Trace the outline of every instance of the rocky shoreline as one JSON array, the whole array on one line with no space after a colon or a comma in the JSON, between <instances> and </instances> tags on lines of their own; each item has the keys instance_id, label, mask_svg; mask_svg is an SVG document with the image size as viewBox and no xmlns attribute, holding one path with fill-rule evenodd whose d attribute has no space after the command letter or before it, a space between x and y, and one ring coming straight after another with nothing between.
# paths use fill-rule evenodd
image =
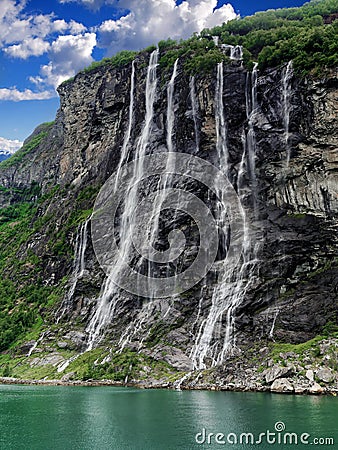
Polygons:
<instances>
[{"instance_id":1,"label":"rocky shoreline","mask_svg":"<svg viewBox=\"0 0 338 450\"><path fill-rule=\"evenodd\" d=\"M67 360L64 354L54 351L48 355L36 346L30 356L6 368L10 373L0 376L0 384L52 385L69 386L103 386L134 387L144 389L209 390L216 391L261 392L314 395L338 395L338 337L331 337L318 337L305 343L293 346L280 344L263 343L245 348L237 348L237 352L228 357L225 363L216 367L198 371L178 369L178 367L157 365L155 360L148 359L138 353L138 360L134 360L134 370L130 364L131 357L136 355L129 352L119 361L123 355L116 355L107 349L102 349L102 353L95 351L93 355L74 354ZM122 373L129 360L129 370ZM100 367L104 368L100 373Z\"/></svg>"},{"instance_id":2,"label":"rocky shoreline","mask_svg":"<svg viewBox=\"0 0 338 450\"><path fill-rule=\"evenodd\" d=\"M100 387L104 386L119 387L131 387L141 389L161 389L184 390L230 391L235 392L264 392L288 394L303 395L328 395L337 396L338 392L338 387L323 387L319 384L314 382L311 387L307 389L301 386L289 387L293 385L285 378L279 378L278 383L274 383L270 386L266 385L254 386L246 386L240 383L233 383L218 385L213 385L201 383L193 386L188 384L180 384L176 382L165 382L156 380L142 381L133 381L125 383L119 381L109 380L70 380L66 381L60 380L31 380L8 377L0 377L0 384L5 385L30 385L53 386L67 386L90 387Z\"/></svg>"}]
</instances>

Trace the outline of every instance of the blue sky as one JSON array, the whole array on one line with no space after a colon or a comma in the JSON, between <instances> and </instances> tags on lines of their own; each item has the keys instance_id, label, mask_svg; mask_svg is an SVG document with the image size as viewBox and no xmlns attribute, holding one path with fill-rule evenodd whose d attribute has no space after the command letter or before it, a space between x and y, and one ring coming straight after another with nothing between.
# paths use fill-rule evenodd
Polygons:
<instances>
[{"instance_id":1,"label":"blue sky","mask_svg":"<svg viewBox=\"0 0 338 450\"><path fill-rule=\"evenodd\" d=\"M217 0L122 0L0 0L0 147L12 149L20 145L20 141L13 144L12 140L23 141L39 123L53 120L59 103L55 88L64 80L72 76L94 60L98 60L105 56L110 56L122 49L139 49L163 39L170 37L178 39L189 37L194 31L220 24L239 15L243 16L271 8L298 6L304 4L305 0L232 0L228 1Z\"/></svg>"}]
</instances>

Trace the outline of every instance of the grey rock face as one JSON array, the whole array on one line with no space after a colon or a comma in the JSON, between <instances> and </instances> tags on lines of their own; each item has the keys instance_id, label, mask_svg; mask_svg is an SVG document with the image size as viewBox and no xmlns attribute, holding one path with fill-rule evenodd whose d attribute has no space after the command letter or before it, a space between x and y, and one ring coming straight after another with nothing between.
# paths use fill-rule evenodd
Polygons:
<instances>
[{"instance_id":1,"label":"grey rock face","mask_svg":"<svg viewBox=\"0 0 338 450\"><path fill-rule=\"evenodd\" d=\"M309 381L313 382L314 380L314 374L313 370L309 369L306 372L306 377Z\"/></svg>"},{"instance_id":2,"label":"grey rock face","mask_svg":"<svg viewBox=\"0 0 338 450\"><path fill-rule=\"evenodd\" d=\"M323 367L325 368L320 368L316 373L316 377L321 381L325 382L326 383L331 383L329 382L333 381L334 377L332 372L331 369L327 368Z\"/></svg>"},{"instance_id":3,"label":"grey rock face","mask_svg":"<svg viewBox=\"0 0 338 450\"><path fill-rule=\"evenodd\" d=\"M308 391L312 394L322 394L324 391L323 387L322 387L316 382L314 382L311 386Z\"/></svg>"},{"instance_id":4,"label":"grey rock face","mask_svg":"<svg viewBox=\"0 0 338 450\"><path fill-rule=\"evenodd\" d=\"M271 390L272 392L283 393L291 393L294 391L294 387L293 386L288 379L284 378L278 378L280 379L276 379L271 386Z\"/></svg>"},{"instance_id":5,"label":"grey rock face","mask_svg":"<svg viewBox=\"0 0 338 450\"><path fill-rule=\"evenodd\" d=\"M239 346L264 338L294 343L304 342L319 333L327 322L335 320L337 285L337 215L338 167L336 107L337 79L303 82L294 77L292 84L289 139L291 158L287 167L281 88L282 71L278 69L259 74L257 90L258 110L251 122L256 138L257 211L253 209L249 180L245 180L248 191L244 201L252 228L257 230L258 250L257 256L258 268L244 297L235 312L235 329ZM24 187L35 181L41 185L43 193L56 183L64 189L61 197L55 197L41 214L55 215L55 229L63 229L78 197L88 186L100 187L118 167L128 116L131 67L127 66L117 70L104 66L88 74L79 74L72 83L62 85L59 89L61 108L46 140L17 167L0 171L0 185ZM129 325L131 331L127 347L145 351L181 370L189 370L191 366L190 352L210 308L215 276L211 271L199 284L179 298L154 302L152 312L142 320L146 301L121 291L114 315L105 332L109 345L118 345ZM236 189L243 148L242 135L248 130L245 89L248 75L247 70L235 64L224 67L224 113L227 129L230 178ZM70 340L79 351L85 347L87 336L84 330L94 312L104 276L97 263L88 232L88 244L85 255L85 272L76 286L64 321L67 331L62 339ZM198 115L199 147L197 155L217 165L215 118L215 72L210 76L196 76L196 89L199 111ZM175 121L174 146L177 151L192 153L196 151L188 77L180 69L175 86ZM166 85L170 75L159 70L158 76L164 83L159 83L155 105L155 118L148 148L149 154L166 150ZM58 285L64 275L70 275L72 268L70 259L45 254L47 231L43 230L27 244L40 256L46 258L44 277L48 285ZM135 117L130 139L135 143L141 131L145 115L144 90L148 55L140 55L136 61ZM289 372L289 367L270 368L265 380L277 389L294 390L284 378ZM159 244L165 247L172 220L164 215ZM225 336L226 312L219 324L219 335L212 339L222 342ZM189 229L190 223L185 216L177 220L181 229ZM76 234L75 230L67 236L68 243L75 249ZM72 330L74 320L83 327L82 332ZM132 160L136 147L132 144L128 160ZM225 250L221 247L219 259L221 265ZM191 191L192 185L185 181L184 188ZM194 230L187 234L192 240L196 234ZM195 253L187 254L187 262Z\"/></svg>"},{"instance_id":6,"label":"grey rock face","mask_svg":"<svg viewBox=\"0 0 338 450\"><path fill-rule=\"evenodd\" d=\"M286 367L274 366L266 371L265 372L265 380L268 384L274 381L279 378L283 378L287 375L288 375L292 374L294 368L290 367Z\"/></svg>"}]
</instances>

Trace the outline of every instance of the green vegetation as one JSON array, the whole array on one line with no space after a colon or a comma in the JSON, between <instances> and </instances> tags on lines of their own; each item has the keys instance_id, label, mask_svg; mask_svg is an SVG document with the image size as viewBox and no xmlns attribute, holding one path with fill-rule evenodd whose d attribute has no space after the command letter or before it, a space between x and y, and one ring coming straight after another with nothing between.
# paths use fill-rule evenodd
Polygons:
<instances>
[{"instance_id":1,"label":"green vegetation","mask_svg":"<svg viewBox=\"0 0 338 450\"><path fill-rule=\"evenodd\" d=\"M39 191L39 186L33 183L30 189L22 190L21 199L14 204L1 210L0 223L0 252L1 256L0 263L0 350L5 350L24 333L31 329L35 323L42 324L40 312L47 305L59 290L44 285L41 274L43 267L43 261L30 249L26 247L30 237L36 229L32 224L37 211L37 205L36 196Z\"/></svg>"},{"instance_id":2,"label":"green vegetation","mask_svg":"<svg viewBox=\"0 0 338 450\"><path fill-rule=\"evenodd\" d=\"M96 69L97 68L106 65L112 66L110 67L114 68L121 67L131 62L135 57L137 53L138 52L132 51L123 50L112 57L110 58L105 58L100 61L95 61L88 67L84 69L84 73L89 72Z\"/></svg>"},{"instance_id":3,"label":"green vegetation","mask_svg":"<svg viewBox=\"0 0 338 450\"><path fill-rule=\"evenodd\" d=\"M325 68L334 67L338 65L338 22L337 18L338 6L336 0L314 0L298 8L279 9L256 13L255 15L238 20L233 20L222 26L216 27L210 30L205 30L201 33L202 37L208 34L219 36L220 42L233 45L242 45L246 51L243 60L247 63L254 60L259 62L259 68L275 67L292 59L296 70L303 74L313 71L318 73Z\"/></svg>"},{"instance_id":4,"label":"green vegetation","mask_svg":"<svg viewBox=\"0 0 338 450\"><path fill-rule=\"evenodd\" d=\"M279 358L280 353L292 352L296 354L301 355L308 351L312 350L314 353L316 350L319 342L320 342L324 339L323 336L317 336L310 340L303 343L298 344L284 343L273 343L271 354L274 359Z\"/></svg>"},{"instance_id":5,"label":"green vegetation","mask_svg":"<svg viewBox=\"0 0 338 450\"><path fill-rule=\"evenodd\" d=\"M122 353L109 352L105 349L101 348L97 348L93 350L82 354L71 362L66 371L73 373L73 379L86 381L93 380L110 380L120 382L124 382L128 380L136 379L140 380L145 379L151 374L152 378L159 379L175 380L182 375L165 362L159 361L140 353L126 349ZM64 373L57 373L57 367L49 364L30 366L30 359L23 355L8 354L0 354L0 376L11 376L23 379L34 379L36 380L45 378L50 379L61 379ZM43 346L39 354L32 355L31 359L36 358L38 356L42 358L47 357L51 354L44 351ZM67 359L75 354L66 350L59 350L60 355ZM98 363L108 356L110 355L110 361L102 364Z\"/></svg>"},{"instance_id":6,"label":"green vegetation","mask_svg":"<svg viewBox=\"0 0 338 450\"><path fill-rule=\"evenodd\" d=\"M189 74L206 73L210 72L214 69L216 64L222 61L229 61L229 57L225 55L215 46L214 42L206 38L194 36L188 40L182 41L178 44L170 39L159 43L159 48L165 49L164 53L161 57L159 62L161 69L170 69L173 65L176 59L179 58L183 61L183 65L185 72Z\"/></svg>"},{"instance_id":7,"label":"green vegetation","mask_svg":"<svg viewBox=\"0 0 338 450\"><path fill-rule=\"evenodd\" d=\"M44 321L50 322L50 317L56 304L61 300L65 287L66 277L60 280L57 287L46 285L45 280L49 276L46 262L51 257L57 256L64 265L70 264L74 251L70 242L79 224L88 218L92 212L92 207L98 191L98 186L88 186L78 193L74 204L65 206L63 216L59 217L61 226L55 228L55 216L51 207L64 199L69 186L62 188L55 186L42 196L40 185L34 181L28 188L23 189L15 188L1 188L0 193L8 198L9 206L1 209L0 216L0 351L3 351L35 337L30 335L32 331L38 336ZM34 239L37 234L44 240L44 246L39 245L35 251ZM46 214L41 213L46 209L50 211Z\"/></svg>"},{"instance_id":8,"label":"green vegetation","mask_svg":"<svg viewBox=\"0 0 338 450\"><path fill-rule=\"evenodd\" d=\"M159 379L164 377L173 376L173 368L168 364L164 362L155 360L141 353L140 353L126 349L119 353L111 353L111 361L103 364L95 365L93 355L85 365L82 364L81 370L77 369L77 373L82 380L99 380L106 379L123 382L126 380L147 378L147 374L143 372L144 367L147 367L152 376Z\"/></svg>"}]
</instances>

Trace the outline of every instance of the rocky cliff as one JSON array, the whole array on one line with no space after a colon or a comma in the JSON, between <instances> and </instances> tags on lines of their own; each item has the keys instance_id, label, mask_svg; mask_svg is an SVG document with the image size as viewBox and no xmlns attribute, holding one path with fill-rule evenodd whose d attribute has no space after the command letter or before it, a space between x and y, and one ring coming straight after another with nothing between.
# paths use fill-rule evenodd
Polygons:
<instances>
[{"instance_id":1,"label":"rocky cliff","mask_svg":"<svg viewBox=\"0 0 338 450\"><path fill-rule=\"evenodd\" d=\"M245 69L240 61L219 63L211 73L188 76L178 59L174 67L160 68L148 53L140 53L133 63L119 68L104 66L77 75L74 80L59 87L61 106L54 123L36 131L30 140L44 132L42 140L13 165L0 166L2 206L31 203L34 207L26 218L30 231L17 245L13 258L24 262L19 267L8 257L4 268L13 286L31 285L42 286L38 297L33 295L27 305L34 304L35 315L23 330L35 329L34 334L22 335L12 351L30 356L21 360L22 372L33 377L43 369L49 377L60 377L70 372L69 377L147 378L151 375L180 377L179 372L217 368L224 380L226 367L234 368L230 362L263 348L273 352L276 345L300 345L336 330L338 278L337 240L338 164L337 139L337 79L334 72L322 79L300 78L293 72L291 64L263 71ZM229 224L219 211L220 203L214 194L188 179L181 181L172 176L170 186L192 193L206 203L216 219L220 237L215 263L207 275L183 292L162 298L146 298L110 285L96 258L91 238L91 215L97 193L110 177L143 151L146 155L165 154L170 147L175 152L184 153L211 163L227 176L241 205L245 230L239 262L231 265L227 259L230 243ZM159 277L185 270L196 256L199 241L198 230L186 213L164 210L146 232L153 233L157 251L170 249L169 232L176 228L184 233L188 246L174 265L140 265L141 272ZM154 176L140 186L139 201L154 192L169 180ZM7 315L27 299L13 295L4 310ZM117 214L117 231L123 246L123 208ZM157 193L154 202L163 202ZM326 366L334 370L328 358Z\"/></svg>"}]
</instances>

